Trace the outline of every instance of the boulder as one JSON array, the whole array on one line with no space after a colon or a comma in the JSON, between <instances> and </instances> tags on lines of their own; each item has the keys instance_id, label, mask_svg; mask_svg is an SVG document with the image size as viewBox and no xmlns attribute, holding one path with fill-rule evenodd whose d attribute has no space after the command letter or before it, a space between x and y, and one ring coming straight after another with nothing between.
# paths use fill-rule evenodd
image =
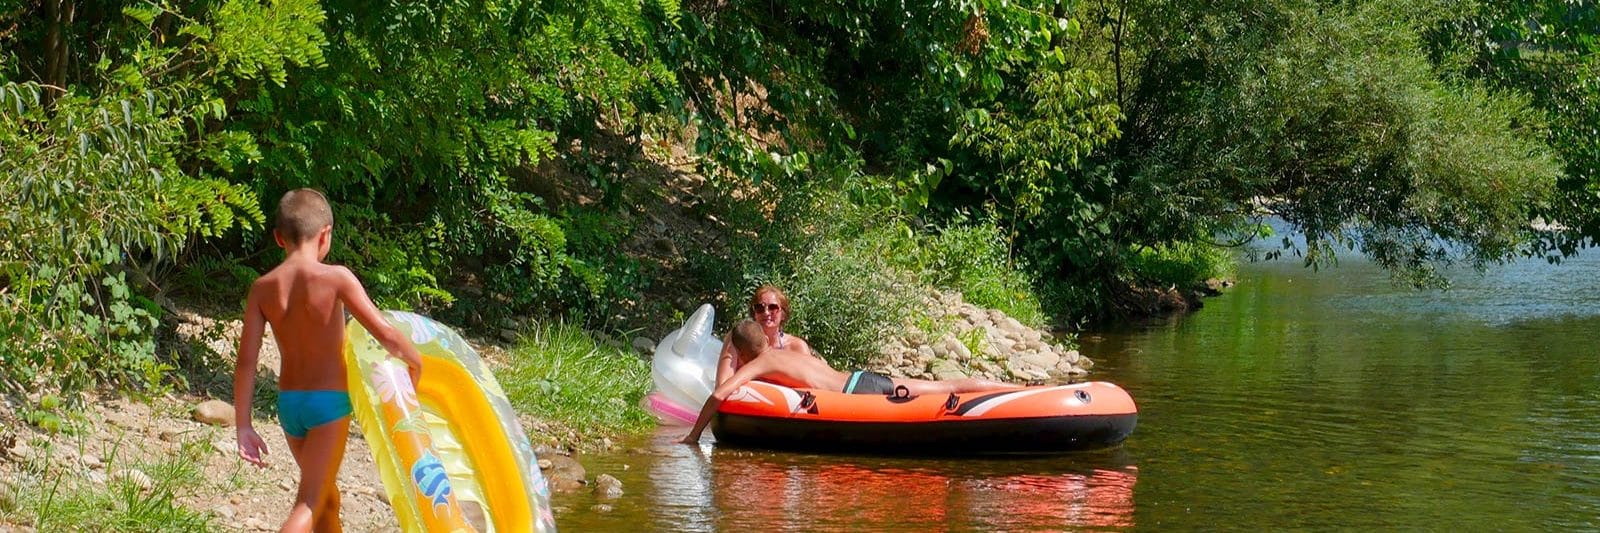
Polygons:
<instances>
[{"instance_id":1,"label":"boulder","mask_svg":"<svg viewBox=\"0 0 1600 533\"><path fill-rule=\"evenodd\" d=\"M632 345L635 350L641 354L649 356L654 354L656 346L655 342L645 337L635 337L632 341Z\"/></svg>"},{"instance_id":2,"label":"boulder","mask_svg":"<svg viewBox=\"0 0 1600 533\"><path fill-rule=\"evenodd\" d=\"M559 478L582 481L586 476L586 471L582 465L570 456L562 455L552 455L548 457L552 466L544 472L552 479Z\"/></svg>"},{"instance_id":3,"label":"boulder","mask_svg":"<svg viewBox=\"0 0 1600 533\"><path fill-rule=\"evenodd\" d=\"M951 347L951 355L955 358L961 360L970 360L973 355L971 351L965 344L958 341L953 343Z\"/></svg>"},{"instance_id":4,"label":"boulder","mask_svg":"<svg viewBox=\"0 0 1600 533\"><path fill-rule=\"evenodd\" d=\"M227 427L234 424L234 407L226 402L214 399L202 402L194 407L191 414L193 419L199 422L221 427Z\"/></svg>"},{"instance_id":5,"label":"boulder","mask_svg":"<svg viewBox=\"0 0 1600 533\"><path fill-rule=\"evenodd\" d=\"M623 495L622 483L614 477L608 474L601 474L595 479L593 491L596 497L603 499L616 499Z\"/></svg>"},{"instance_id":6,"label":"boulder","mask_svg":"<svg viewBox=\"0 0 1600 533\"><path fill-rule=\"evenodd\" d=\"M1053 368L1060 361L1061 357L1054 353L1049 351L1044 351L1040 352L1031 352L1025 353L1018 358L1024 362L1036 367L1041 370Z\"/></svg>"},{"instance_id":7,"label":"boulder","mask_svg":"<svg viewBox=\"0 0 1600 533\"><path fill-rule=\"evenodd\" d=\"M942 359L935 359L930 365L928 370L936 379L943 380L959 379L968 377L958 364L950 360Z\"/></svg>"}]
</instances>

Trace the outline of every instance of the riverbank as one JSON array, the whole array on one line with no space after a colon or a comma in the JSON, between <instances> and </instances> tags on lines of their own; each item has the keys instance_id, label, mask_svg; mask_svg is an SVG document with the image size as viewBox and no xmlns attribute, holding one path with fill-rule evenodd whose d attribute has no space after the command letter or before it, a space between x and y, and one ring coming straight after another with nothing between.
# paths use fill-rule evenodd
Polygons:
<instances>
[{"instance_id":1,"label":"riverbank","mask_svg":"<svg viewBox=\"0 0 1600 533\"><path fill-rule=\"evenodd\" d=\"M268 444L268 468L256 469L238 458L232 418L231 377L240 321L203 307L181 307L174 316L175 326L160 348L187 364L171 378L188 386L139 397L105 391L80 395L81 409L71 410L60 399L48 396L6 399L0 412L0 530L38 531L83 530L109 525L114 530L207 531L274 531L292 502L299 476L272 408L279 355L269 330L260 358L255 427ZM613 437L651 427L651 418L627 399L641 397L649 382L646 361L567 325L520 322L502 339L468 338L493 369L519 412L530 413L521 419L557 494L590 489L605 472L585 472L576 456L610 448ZM339 477L344 525L352 531L390 531L398 528L383 491L371 450L358 428L353 425Z\"/></svg>"},{"instance_id":2,"label":"riverbank","mask_svg":"<svg viewBox=\"0 0 1600 533\"><path fill-rule=\"evenodd\" d=\"M117 529L273 531L292 501L298 475L272 411L278 353L269 331L260 358L256 427L269 445L269 468L255 469L238 460L230 404L234 352L241 323L219 309L175 304L174 326L159 348L182 363L171 381L184 385L138 397L110 393L82 394L82 410L69 411L58 398L7 398L0 421L0 526L9 530L72 530L110 523ZM635 338L631 346L566 325L512 320L493 338L475 336L468 339L495 371L535 445L560 506L575 493L625 494L610 472L585 470L581 455L612 449L614 440L653 427L653 420L637 403L649 390L649 338ZM957 292L935 292L925 296L931 320L906 326L904 335L888 339L873 366L897 376L943 379L971 375L1017 382L1071 381L1087 375L1093 363L1071 348L1070 338L1028 327L1003 312L966 303ZM368 444L354 426L339 476L344 524L354 531L382 531L396 528Z\"/></svg>"}]
</instances>

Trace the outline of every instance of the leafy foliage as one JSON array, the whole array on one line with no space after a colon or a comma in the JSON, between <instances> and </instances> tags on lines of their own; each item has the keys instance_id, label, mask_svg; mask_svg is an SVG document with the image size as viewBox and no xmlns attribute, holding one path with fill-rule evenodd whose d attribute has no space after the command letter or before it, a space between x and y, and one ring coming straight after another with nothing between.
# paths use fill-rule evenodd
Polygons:
<instances>
[{"instance_id":1,"label":"leafy foliage","mask_svg":"<svg viewBox=\"0 0 1600 533\"><path fill-rule=\"evenodd\" d=\"M419 306L478 324L509 315L571 316L591 327L631 328L623 308L657 290L653 263L618 253L639 223L627 190L652 187L630 155L682 146L715 193L696 213L730 221L720 250L690 250L690 267L706 290L727 300L766 280L784 284L797 300L796 323L824 349L864 358L875 331L914 314L920 292L940 285L1031 322L1099 315L1120 290L1215 270L1217 242L1255 239L1262 217L1281 216L1309 236L1306 249L1285 249L1321 266L1349 244L1417 284L1437 282L1440 267L1488 265L1527 252L1560 258L1599 235L1597 9L1584 2L1492 3L1132 0L889 2L874 0L678 2L484 0L476 2L69 0L0 7L0 221L0 369L15 388L51 380L66 388L161 379L150 332L159 326L158 284L218 282L184 270L228 271L222 283L240 283L278 257L264 233L265 208L285 190L308 186L328 192L337 210L333 259L353 266L385 307Z\"/></svg>"}]
</instances>

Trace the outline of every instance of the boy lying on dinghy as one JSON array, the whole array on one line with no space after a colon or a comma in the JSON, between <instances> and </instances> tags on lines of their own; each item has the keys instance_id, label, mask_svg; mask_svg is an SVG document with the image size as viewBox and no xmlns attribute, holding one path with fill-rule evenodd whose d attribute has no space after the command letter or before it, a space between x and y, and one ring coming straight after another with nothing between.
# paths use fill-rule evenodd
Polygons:
<instances>
[{"instance_id":1,"label":"boy lying on dinghy","mask_svg":"<svg viewBox=\"0 0 1600 533\"><path fill-rule=\"evenodd\" d=\"M700 435L720 406L732 393L754 378L793 388L804 388L841 391L848 394L920 395L957 393L1013 389L1019 386L989 380L972 378L938 381L888 377L874 372L859 370L848 373L835 370L819 358L792 350L770 347L760 325L750 320L742 320L734 330L731 340L742 362L737 372L719 386L706 401L692 429L681 442L688 444L698 443Z\"/></svg>"}]
</instances>

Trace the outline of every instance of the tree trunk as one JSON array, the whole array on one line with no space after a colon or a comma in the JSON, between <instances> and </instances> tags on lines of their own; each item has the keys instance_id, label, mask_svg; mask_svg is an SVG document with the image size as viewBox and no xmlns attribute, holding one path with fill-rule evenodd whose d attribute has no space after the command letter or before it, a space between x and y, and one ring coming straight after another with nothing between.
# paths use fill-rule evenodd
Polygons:
<instances>
[{"instance_id":1,"label":"tree trunk","mask_svg":"<svg viewBox=\"0 0 1600 533\"><path fill-rule=\"evenodd\" d=\"M63 91L67 84L67 71L69 56L69 47L68 28L72 23L75 16L75 4L70 0L44 0L45 16L48 27L45 38L45 69L42 83L51 88L45 92L47 101L52 102Z\"/></svg>"}]
</instances>

